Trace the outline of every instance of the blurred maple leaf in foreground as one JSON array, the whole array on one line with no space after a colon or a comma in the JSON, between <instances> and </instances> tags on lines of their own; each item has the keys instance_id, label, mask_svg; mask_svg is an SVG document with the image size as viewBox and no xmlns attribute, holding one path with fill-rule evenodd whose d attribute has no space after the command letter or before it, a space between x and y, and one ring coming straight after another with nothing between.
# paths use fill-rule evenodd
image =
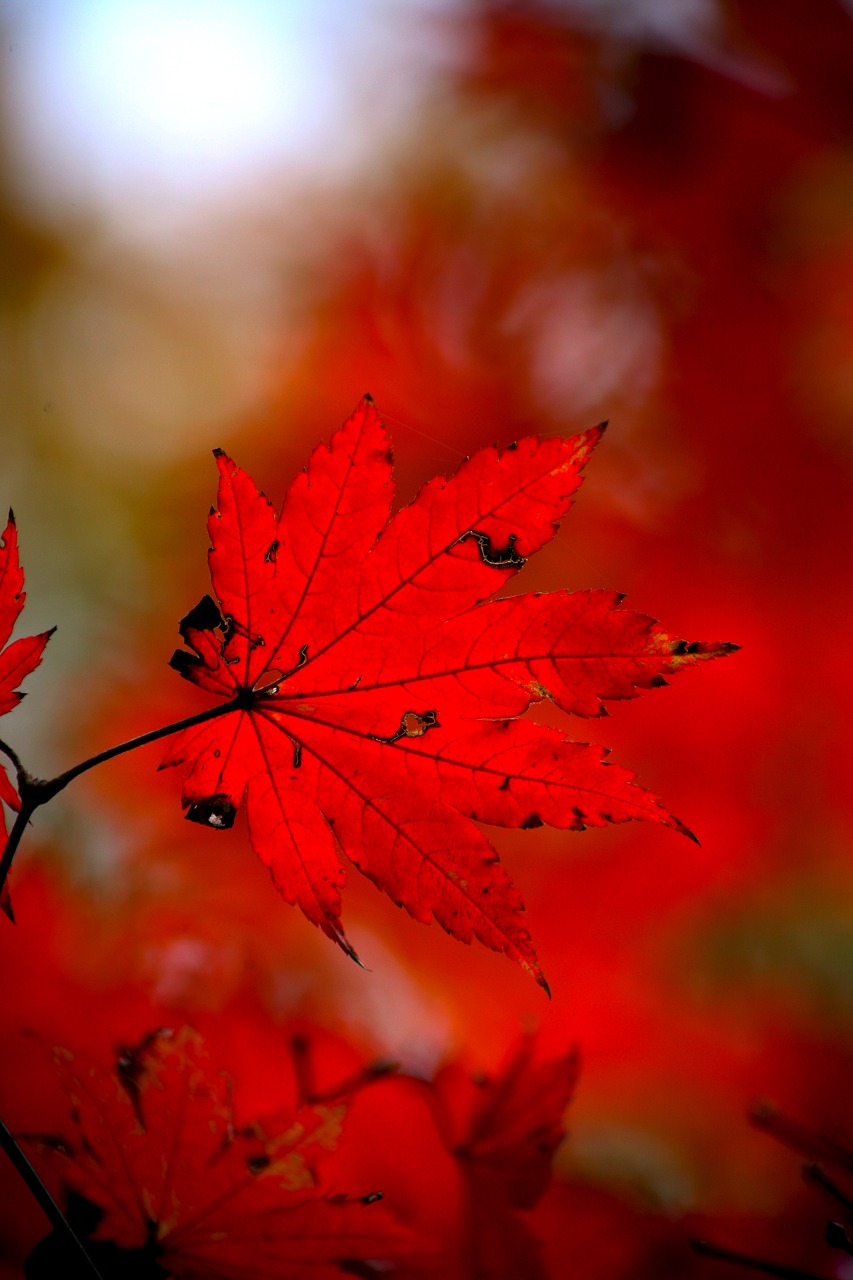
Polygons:
<instances>
[{"instance_id":1,"label":"blurred maple leaf in foreground","mask_svg":"<svg viewBox=\"0 0 853 1280\"><path fill-rule=\"evenodd\" d=\"M227 1077L217 1070L200 1036L190 1028L150 1033L136 1048L121 1053L113 1072L83 1061L67 1050L53 1051L61 1083L71 1102L70 1136L27 1135L61 1160L64 1179L72 1194L69 1209L76 1227L92 1234L86 1248L106 1276L178 1277L182 1280L260 1280L311 1275L321 1280L348 1272L374 1274L368 1260L386 1264L418 1250L418 1237L379 1206L376 1192L354 1199L323 1187L319 1165L337 1145L346 1108L342 1103L289 1108L247 1126L236 1126ZM58 1242L52 1235L35 1248L26 1266L29 1279L56 1274Z\"/></svg>"},{"instance_id":2,"label":"blurred maple leaf in foreground","mask_svg":"<svg viewBox=\"0 0 853 1280\"><path fill-rule=\"evenodd\" d=\"M216 827L229 827L245 793L251 841L283 894L354 958L339 921L345 873L336 846L390 897L423 923L433 918L464 943L474 938L516 960L547 989L526 925L520 896L475 821L522 828L549 825L576 830L631 820L655 821L691 834L600 747L571 742L560 732L519 717L532 703L548 698L569 714L603 715L602 700L632 697L688 665L731 652L730 643L687 643L662 631L653 619L618 607L623 597L611 591L555 592L488 601L550 539L581 483L581 472L604 427L572 437L526 438L504 450L483 448L449 477L432 479L409 505L389 519L393 491L390 444L373 403L368 397L326 446L320 445L287 494L279 517L248 475L220 451L218 507L210 515L210 570L219 608L208 596L182 620L181 633L192 652L177 651L171 665L201 689L231 699L219 713L175 736L162 765L190 764L183 795L188 818Z\"/></svg>"}]
</instances>

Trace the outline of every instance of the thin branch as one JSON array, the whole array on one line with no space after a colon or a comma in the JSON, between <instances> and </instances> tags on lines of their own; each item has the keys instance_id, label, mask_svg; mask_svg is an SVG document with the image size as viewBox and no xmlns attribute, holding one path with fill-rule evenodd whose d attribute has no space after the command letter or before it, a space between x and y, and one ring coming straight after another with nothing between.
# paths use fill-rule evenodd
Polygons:
<instances>
[{"instance_id":1,"label":"thin branch","mask_svg":"<svg viewBox=\"0 0 853 1280\"><path fill-rule=\"evenodd\" d=\"M18 774L21 808L7 839L0 866L0 891L1 893L26 826L37 808L47 803L77 777L91 769L116 757L183 730L209 721L245 706L244 694L240 694L233 699L180 721L152 731L112 747L91 757L50 780L42 780L31 777L23 767L13 751L0 742L0 747L15 764Z\"/></svg>"},{"instance_id":2,"label":"thin branch","mask_svg":"<svg viewBox=\"0 0 853 1280\"><path fill-rule=\"evenodd\" d=\"M77 777L91 769L120 755L181 731L217 718L245 707L244 696L238 696L228 701L162 728L152 731L108 749L80 763L49 781L38 785L48 791L46 799L39 800L39 804L45 803Z\"/></svg>"},{"instance_id":3,"label":"thin branch","mask_svg":"<svg viewBox=\"0 0 853 1280\"><path fill-rule=\"evenodd\" d=\"M821 1189L840 1205L853 1220L853 1202L828 1176L820 1165L816 1163L808 1163L803 1168L803 1176L806 1181L812 1183Z\"/></svg>"},{"instance_id":4,"label":"thin branch","mask_svg":"<svg viewBox=\"0 0 853 1280\"><path fill-rule=\"evenodd\" d=\"M25 771L21 761L16 752L7 744L0 739L0 751L6 755L12 763L15 769L20 784L21 777L25 776Z\"/></svg>"},{"instance_id":5,"label":"thin branch","mask_svg":"<svg viewBox=\"0 0 853 1280\"><path fill-rule=\"evenodd\" d=\"M5 1124L0 1119L0 1144L46 1215L57 1235L65 1240L92 1280L102 1280L101 1274L78 1237L25 1154Z\"/></svg>"}]
</instances>

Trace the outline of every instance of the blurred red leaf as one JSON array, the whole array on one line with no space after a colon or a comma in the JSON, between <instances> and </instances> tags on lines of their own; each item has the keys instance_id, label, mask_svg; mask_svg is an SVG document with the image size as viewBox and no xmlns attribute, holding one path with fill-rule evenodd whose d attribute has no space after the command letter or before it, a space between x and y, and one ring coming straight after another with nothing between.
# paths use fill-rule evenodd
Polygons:
<instances>
[{"instance_id":1,"label":"blurred red leaf","mask_svg":"<svg viewBox=\"0 0 853 1280\"><path fill-rule=\"evenodd\" d=\"M346 1107L339 1105L290 1108L244 1127L235 1123L229 1080L215 1067L201 1037L190 1028L150 1033L139 1045L120 1054L115 1069L109 1072L62 1049L53 1054L70 1103L73 1128L63 1137L30 1137L61 1160L66 1185L101 1211L93 1241L109 1241L136 1261L186 1280L262 1280L266 1277L302 1277L307 1269L321 1280L365 1260L393 1261L419 1247L416 1236L374 1203L379 1194L352 1199L323 1187L318 1167L337 1144Z\"/></svg>"},{"instance_id":2,"label":"blurred red leaf","mask_svg":"<svg viewBox=\"0 0 853 1280\"><path fill-rule=\"evenodd\" d=\"M578 1056L575 1049L541 1062L536 1055L536 1036L523 1036L497 1075L472 1075L456 1062L441 1068L433 1084L442 1119L441 1126L449 1149L473 1171L488 1171L500 1187L500 1197L514 1208L531 1209L541 1198L550 1182L552 1157L566 1133L562 1119L573 1094L578 1074Z\"/></svg>"},{"instance_id":3,"label":"blurred red leaf","mask_svg":"<svg viewBox=\"0 0 853 1280\"><path fill-rule=\"evenodd\" d=\"M411 504L389 520L392 491L390 445L372 401L368 399L292 484L279 518L245 472L220 452L218 509L209 518L211 579L222 610L208 597L182 621L181 632L191 651L176 652L171 664L198 687L231 699L221 716L177 734L162 765L190 764L182 798L190 819L216 827L229 827L245 793L251 840L283 895L355 959L339 923L344 872L335 842L366 875L421 922L434 919L462 942L474 938L518 961L544 986L518 893L473 819L521 829L544 825L575 829L637 819L655 821L691 834L600 748L568 741L561 732L517 718L534 702L548 698L569 713L601 715L601 699L629 697L687 665L731 651L731 645L690 645L659 630L651 619L617 608L621 597L609 592L523 596L484 604L555 532L581 481L580 473L601 434L600 427L567 439L529 437L506 449L484 448L451 476L430 481Z\"/></svg>"},{"instance_id":4,"label":"blurred red leaf","mask_svg":"<svg viewBox=\"0 0 853 1280\"><path fill-rule=\"evenodd\" d=\"M465 1237L462 1251L467 1260L469 1276L492 1280L511 1280L520 1275L536 1280L544 1277L539 1236L528 1221L515 1211L535 1208L547 1190L551 1180L553 1155L565 1135L563 1116L574 1092L579 1062L574 1049L544 1061L537 1052L537 1037L525 1034L509 1055L500 1071L492 1075L473 1075L457 1062L449 1063L438 1072L431 1090L437 1125L449 1150L458 1162L465 1186Z\"/></svg>"}]
</instances>

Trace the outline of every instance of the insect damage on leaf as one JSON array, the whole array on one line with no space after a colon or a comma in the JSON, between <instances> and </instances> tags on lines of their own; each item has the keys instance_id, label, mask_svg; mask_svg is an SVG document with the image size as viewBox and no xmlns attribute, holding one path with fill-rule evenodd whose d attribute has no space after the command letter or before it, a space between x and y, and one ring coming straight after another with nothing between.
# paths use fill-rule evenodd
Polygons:
<instances>
[{"instance_id":1,"label":"insect damage on leaf","mask_svg":"<svg viewBox=\"0 0 853 1280\"><path fill-rule=\"evenodd\" d=\"M477 544L480 556L484 564L496 567L505 566L515 568L521 568L526 561L526 557L519 555L515 549L517 538L513 532L508 535L506 546L502 548L493 548L489 535L475 530L469 530L457 540L457 544L462 543L468 539L473 539Z\"/></svg>"},{"instance_id":2,"label":"insect damage on leaf","mask_svg":"<svg viewBox=\"0 0 853 1280\"><path fill-rule=\"evenodd\" d=\"M683 668L731 652L729 644L689 644L662 631L653 619L621 607L622 596L608 590L492 597L552 536L568 511L603 425L569 438L527 438L508 449L486 448L465 461L453 476L431 480L410 504L391 517L392 479L389 440L372 400L366 398L328 444L319 446L288 492L279 515L243 470L218 450L219 491L208 522L213 593L181 620L182 649L172 659L173 668L204 691L228 699L221 715L178 733L161 764L188 768L182 798L189 818L209 826L227 828L245 799L251 842L283 895L355 959L341 925L342 855L422 923L434 920L463 943L477 940L517 961L545 988L518 892L477 822L525 829L544 824L574 830L633 820L653 821L690 834L628 771L605 760L606 752L522 717L530 705L545 698L570 715L602 716L606 700L630 698Z\"/></svg>"},{"instance_id":3,"label":"insect damage on leaf","mask_svg":"<svg viewBox=\"0 0 853 1280\"><path fill-rule=\"evenodd\" d=\"M192 804L187 808L186 817L192 821L219 829L228 829L233 826L236 814L236 807L227 795L216 794Z\"/></svg>"},{"instance_id":4,"label":"insect damage on leaf","mask_svg":"<svg viewBox=\"0 0 853 1280\"><path fill-rule=\"evenodd\" d=\"M438 724L436 710L429 710L422 713L411 711L407 712L402 716L400 726L395 733L387 737L372 734L368 736L374 741L390 745L405 737L419 737Z\"/></svg>"}]
</instances>

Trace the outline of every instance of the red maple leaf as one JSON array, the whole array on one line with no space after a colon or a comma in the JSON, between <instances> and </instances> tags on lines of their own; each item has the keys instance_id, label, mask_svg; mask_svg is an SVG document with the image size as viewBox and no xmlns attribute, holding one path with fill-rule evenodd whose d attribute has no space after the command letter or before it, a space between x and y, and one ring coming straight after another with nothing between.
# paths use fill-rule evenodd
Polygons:
<instances>
[{"instance_id":1,"label":"red maple leaf","mask_svg":"<svg viewBox=\"0 0 853 1280\"><path fill-rule=\"evenodd\" d=\"M567 438L526 438L504 450L489 447L469 458L451 478L437 477L391 519L392 477L389 441L372 401L367 397L327 446L320 445L287 494L279 517L245 472L220 451L218 505L209 518L211 576L219 607L207 596L180 624L187 650L176 652L171 665L200 688L230 699L221 716L178 733L162 765L190 764L182 797L189 819L227 828L246 794L250 839L284 896L355 958L341 927L341 891L346 877L338 849L415 919L436 921L465 943L474 938L520 962L547 989L530 940L520 896L475 820L504 826L576 828L647 819L690 833L601 748L569 741L561 732L518 717L533 703L547 697L568 713L602 715L602 699L627 698L687 665L729 652L734 645L687 643L668 635L649 617L618 607L623 597L608 591L561 592L488 601L555 532L581 482L580 473L604 428Z\"/></svg>"},{"instance_id":2,"label":"red maple leaf","mask_svg":"<svg viewBox=\"0 0 853 1280\"><path fill-rule=\"evenodd\" d=\"M377 1204L378 1192L353 1199L323 1185L322 1162L337 1145L346 1109L343 1104L290 1107L267 1119L240 1126L235 1121L229 1079L215 1066L201 1037L190 1028L149 1033L134 1049L123 1051L110 1072L63 1049L53 1051L60 1079L71 1105L72 1128L63 1136L26 1135L27 1140L61 1159L64 1183L98 1211L91 1235L93 1257L100 1258L102 1242L110 1242L103 1256L118 1273L167 1275L186 1280L251 1280L311 1276L326 1280L369 1259L389 1263L421 1249L420 1239Z\"/></svg>"},{"instance_id":3,"label":"red maple leaf","mask_svg":"<svg viewBox=\"0 0 853 1280\"><path fill-rule=\"evenodd\" d=\"M16 527L13 514L10 510L0 549L0 715L13 709L25 695L17 689L23 679L39 665L43 651L54 629L33 636L20 638L8 644L15 623L24 606L26 596L23 590L24 576L19 559ZM3 767L0 763L0 800L16 810L19 806L19 798ZM3 825L2 809L0 809L0 830Z\"/></svg>"}]
</instances>

